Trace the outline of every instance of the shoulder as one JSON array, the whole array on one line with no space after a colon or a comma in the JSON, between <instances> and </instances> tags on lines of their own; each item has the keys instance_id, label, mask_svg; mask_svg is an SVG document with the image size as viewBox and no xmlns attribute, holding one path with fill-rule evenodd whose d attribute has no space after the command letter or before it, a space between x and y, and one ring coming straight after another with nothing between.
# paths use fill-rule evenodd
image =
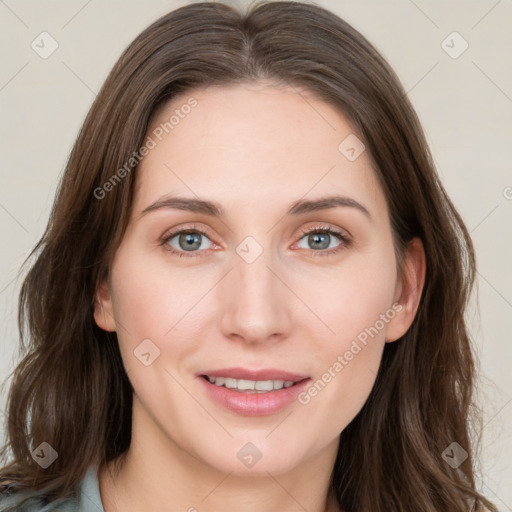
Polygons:
<instances>
[{"instance_id":1,"label":"shoulder","mask_svg":"<svg viewBox=\"0 0 512 512\"><path fill-rule=\"evenodd\" d=\"M10 488L0 493L0 512L104 512L100 496L96 469L90 468L80 484L79 496L76 498L60 499L49 503L42 497L40 492L31 492L27 491L19 492L15 492Z\"/></svg>"},{"instance_id":2,"label":"shoulder","mask_svg":"<svg viewBox=\"0 0 512 512\"><path fill-rule=\"evenodd\" d=\"M20 493L11 492L10 494L4 493L0 495L0 512L79 512L79 503L75 500L60 500L50 503L43 499L39 493L33 493L25 491Z\"/></svg>"}]
</instances>

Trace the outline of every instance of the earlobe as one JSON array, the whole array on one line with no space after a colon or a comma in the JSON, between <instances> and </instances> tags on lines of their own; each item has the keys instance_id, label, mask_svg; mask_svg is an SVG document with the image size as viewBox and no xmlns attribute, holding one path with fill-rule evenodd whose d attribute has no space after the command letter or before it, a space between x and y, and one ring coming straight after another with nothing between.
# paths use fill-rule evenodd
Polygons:
<instances>
[{"instance_id":1,"label":"earlobe","mask_svg":"<svg viewBox=\"0 0 512 512\"><path fill-rule=\"evenodd\" d=\"M413 322L417 312L419 305L424 285L426 272L426 261L424 249L422 242L419 238L414 238L408 245L404 255L404 271L402 276L397 284L397 290L396 303L400 305L400 309L392 320L388 323L386 331L386 342L391 342L397 340L405 334Z\"/></svg>"},{"instance_id":2,"label":"earlobe","mask_svg":"<svg viewBox=\"0 0 512 512\"><path fill-rule=\"evenodd\" d=\"M106 277L98 286L94 299L94 318L97 325L104 330L112 332L116 331L116 325L113 310L111 296L107 280Z\"/></svg>"}]
</instances>

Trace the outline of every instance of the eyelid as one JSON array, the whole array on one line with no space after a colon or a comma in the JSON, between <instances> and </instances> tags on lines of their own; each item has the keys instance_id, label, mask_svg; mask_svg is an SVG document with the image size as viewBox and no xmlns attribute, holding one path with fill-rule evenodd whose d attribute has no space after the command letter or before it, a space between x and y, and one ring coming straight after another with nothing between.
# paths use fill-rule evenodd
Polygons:
<instances>
[{"instance_id":1,"label":"eyelid","mask_svg":"<svg viewBox=\"0 0 512 512\"><path fill-rule=\"evenodd\" d=\"M319 231L330 231L344 237L348 239L352 239L353 237L351 233L346 229L324 222L319 221L310 223L305 227L301 227L298 234L302 236L309 233Z\"/></svg>"},{"instance_id":2,"label":"eyelid","mask_svg":"<svg viewBox=\"0 0 512 512\"><path fill-rule=\"evenodd\" d=\"M183 232L197 232L206 236L210 239L213 237L209 233L208 228L199 227L198 225L194 224L188 225L179 225L169 230L164 234L162 238L167 239L172 238L177 235Z\"/></svg>"}]
</instances>

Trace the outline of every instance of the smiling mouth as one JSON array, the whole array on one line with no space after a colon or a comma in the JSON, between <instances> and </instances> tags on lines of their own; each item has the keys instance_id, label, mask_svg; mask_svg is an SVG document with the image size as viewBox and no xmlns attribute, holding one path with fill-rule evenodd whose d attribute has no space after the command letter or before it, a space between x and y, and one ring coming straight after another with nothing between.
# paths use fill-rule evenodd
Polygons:
<instances>
[{"instance_id":1,"label":"smiling mouth","mask_svg":"<svg viewBox=\"0 0 512 512\"><path fill-rule=\"evenodd\" d=\"M213 377L206 375L200 376L215 386L224 387L236 391L248 394L261 393L268 393L286 388L292 387L300 382L308 379L303 379L299 381L269 380L257 380L239 379L224 377Z\"/></svg>"}]
</instances>

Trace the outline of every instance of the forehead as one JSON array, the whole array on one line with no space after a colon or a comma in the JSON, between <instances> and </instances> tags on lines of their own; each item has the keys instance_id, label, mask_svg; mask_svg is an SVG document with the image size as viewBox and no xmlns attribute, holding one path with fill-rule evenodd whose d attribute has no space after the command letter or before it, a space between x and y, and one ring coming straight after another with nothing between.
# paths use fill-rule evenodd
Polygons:
<instances>
[{"instance_id":1,"label":"forehead","mask_svg":"<svg viewBox=\"0 0 512 512\"><path fill-rule=\"evenodd\" d=\"M160 107L152 117L147 134L156 144L143 159L137 171L137 186L134 211L140 211L151 200L168 193L208 197L227 205L264 205L269 209L273 203L289 203L303 196L317 197L334 191L347 194L374 204L373 208L376 212L385 207L385 200L379 186L367 152L363 151L355 160L347 157L346 146L354 146L359 153L360 137L346 117L337 109L319 99L309 91L266 83L253 83L195 89L177 96Z\"/></svg>"}]
</instances>

